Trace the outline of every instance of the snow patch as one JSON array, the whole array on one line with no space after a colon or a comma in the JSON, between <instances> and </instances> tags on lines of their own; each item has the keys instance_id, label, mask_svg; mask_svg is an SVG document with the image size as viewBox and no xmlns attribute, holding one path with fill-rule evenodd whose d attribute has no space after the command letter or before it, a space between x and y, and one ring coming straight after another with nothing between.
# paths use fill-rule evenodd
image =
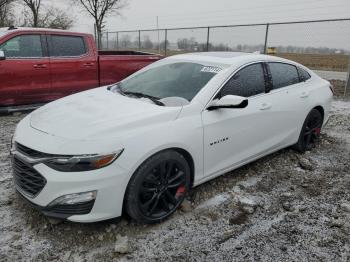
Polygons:
<instances>
[{"instance_id":1,"label":"snow patch","mask_svg":"<svg viewBox=\"0 0 350 262\"><path fill-rule=\"evenodd\" d=\"M239 185L240 185L246 188L249 187L255 186L256 184L262 180L262 177L260 176L253 176L255 177L250 177L246 180L242 181L236 184Z\"/></svg>"},{"instance_id":2,"label":"snow patch","mask_svg":"<svg viewBox=\"0 0 350 262\"><path fill-rule=\"evenodd\" d=\"M209 199L202 203L196 208L199 209L203 209L211 207L217 206L226 201L229 197L230 196L226 193L222 194L221 194Z\"/></svg>"}]
</instances>

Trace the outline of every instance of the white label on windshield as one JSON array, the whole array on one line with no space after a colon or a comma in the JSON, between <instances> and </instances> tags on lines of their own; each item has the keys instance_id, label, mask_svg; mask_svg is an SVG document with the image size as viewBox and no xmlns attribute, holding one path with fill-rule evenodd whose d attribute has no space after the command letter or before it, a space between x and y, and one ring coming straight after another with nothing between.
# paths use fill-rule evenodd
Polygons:
<instances>
[{"instance_id":1,"label":"white label on windshield","mask_svg":"<svg viewBox=\"0 0 350 262\"><path fill-rule=\"evenodd\" d=\"M201 70L201 72L204 72L215 73L215 74L220 72L222 69L223 68L211 66L204 66Z\"/></svg>"}]
</instances>

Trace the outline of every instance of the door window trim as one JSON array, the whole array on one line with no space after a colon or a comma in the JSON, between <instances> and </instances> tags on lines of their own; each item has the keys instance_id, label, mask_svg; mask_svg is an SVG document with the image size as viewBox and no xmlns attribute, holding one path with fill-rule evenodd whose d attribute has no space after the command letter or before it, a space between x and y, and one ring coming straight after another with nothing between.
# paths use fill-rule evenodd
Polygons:
<instances>
[{"instance_id":1,"label":"door window trim","mask_svg":"<svg viewBox=\"0 0 350 262\"><path fill-rule=\"evenodd\" d=\"M34 60L43 59L47 59L49 58L47 42L45 45L45 34L41 33L34 33L30 32L32 33L27 33L17 34L10 37L2 43L4 44L9 41L17 37L25 36L29 35L40 36L40 40L42 52L43 55L39 57L6 57L6 60L31 60L36 59Z\"/></svg>"},{"instance_id":2,"label":"door window trim","mask_svg":"<svg viewBox=\"0 0 350 262\"><path fill-rule=\"evenodd\" d=\"M266 84L269 80L267 75L268 73L267 69L266 68L266 63L269 61L263 60L257 60L259 61L250 62L242 65L231 73L222 83L215 92L206 104L203 110L201 111L207 111L207 109L209 105L215 98L220 91L233 76L241 70L251 65L258 64L262 64L263 69L264 73L265 87L265 91L266 92L255 95L246 98L249 100L250 99L254 99L257 97L259 97L267 94L270 92L267 88Z\"/></svg>"},{"instance_id":3,"label":"door window trim","mask_svg":"<svg viewBox=\"0 0 350 262\"><path fill-rule=\"evenodd\" d=\"M305 82L309 81L312 77L310 73L306 70L303 68L299 66L296 66L298 73L300 82ZM307 79L303 79L302 75L301 74L301 70L306 72L307 73L309 77Z\"/></svg>"},{"instance_id":4,"label":"door window trim","mask_svg":"<svg viewBox=\"0 0 350 262\"><path fill-rule=\"evenodd\" d=\"M47 33L46 35L48 46L48 50L49 58L56 59L64 59L81 58L88 57L89 55L90 49L89 51L89 46L86 41L86 39L84 36L76 35L63 34ZM55 36L72 37L79 37L83 39L83 43L85 48L85 53L82 54L77 56L52 56L50 53L50 52L53 48L53 46L51 36Z\"/></svg>"}]
</instances>

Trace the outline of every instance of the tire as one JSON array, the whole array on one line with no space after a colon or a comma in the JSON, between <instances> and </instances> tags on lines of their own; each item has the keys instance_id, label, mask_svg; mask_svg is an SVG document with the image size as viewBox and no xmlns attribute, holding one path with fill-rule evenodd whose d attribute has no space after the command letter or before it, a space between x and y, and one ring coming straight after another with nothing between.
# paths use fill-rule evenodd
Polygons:
<instances>
[{"instance_id":1,"label":"tire","mask_svg":"<svg viewBox=\"0 0 350 262\"><path fill-rule=\"evenodd\" d=\"M320 134L323 122L323 117L321 113L316 109L312 109L305 119L304 123L299 136L298 142L294 145L293 144L292 148L302 153L306 151L310 150L315 147L316 144L319 139Z\"/></svg>"},{"instance_id":2,"label":"tire","mask_svg":"<svg viewBox=\"0 0 350 262\"><path fill-rule=\"evenodd\" d=\"M190 187L190 168L185 158L178 152L171 150L166 150L154 155L145 161L136 171L129 182L125 198L125 210L129 216L138 222L149 224L160 222L167 218L176 211L183 201Z\"/></svg>"}]
</instances>

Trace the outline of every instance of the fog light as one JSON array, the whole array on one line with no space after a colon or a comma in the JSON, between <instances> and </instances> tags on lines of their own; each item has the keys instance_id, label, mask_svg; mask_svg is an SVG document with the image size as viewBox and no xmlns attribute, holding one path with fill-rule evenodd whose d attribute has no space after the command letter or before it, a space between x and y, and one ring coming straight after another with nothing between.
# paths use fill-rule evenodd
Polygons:
<instances>
[{"instance_id":1,"label":"fog light","mask_svg":"<svg viewBox=\"0 0 350 262\"><path fill-rule=\"evenodd\" d=\"M87 192L77 193L65 195L57 198L51 202L48 206L65 205L72 205L80 203L88 202L96 199L97 193L97 191L91 191Z\"/></svg>"}]
</instances>

